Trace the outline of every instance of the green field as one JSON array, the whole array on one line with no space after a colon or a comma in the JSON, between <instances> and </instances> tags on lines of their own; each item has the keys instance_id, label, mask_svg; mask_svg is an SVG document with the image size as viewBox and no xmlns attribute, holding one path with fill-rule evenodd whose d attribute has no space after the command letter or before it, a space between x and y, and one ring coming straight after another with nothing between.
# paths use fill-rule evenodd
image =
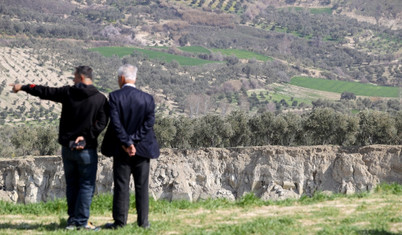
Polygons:
<instances>
[{"instance_id":1,"label":"green field","mask_svg":"<svg viewBox=\"0 0 402 235\"><path fill-rule=\"evenodd\" d=\"M179 47L180 50L187 52L198 54L210 54L211 52L211 51L201 46L185 46L183 47Z\"/></svg>"},{"instance_id":2,"label":"green field","mask_svg":"<svg viewBox=\"0 0 402 235\"><path fill-rule=\"evenodd\" d=\"M260 54L257 53L244 50L236 49L210 49L215 52L219 52L226 56L231 55L233 55L240 59L253 59L253 58L257 60L264 61L273 60L271 57Z\"/></svg>"},{"instance_id":3,"label":"green field","mask_svg":"<svg viewBox=\"0 0 402 235\"><path fill-rule=\"evenodd\" d=\"M97 48L92 48L91 51L96 51L106 57L115 56L123 57L129 55L133 53L141 53L147 56L151 59L162 60L168 62L177 61L180 65L187 66L194 66L206 64L211 63L217 63L217 61L213 61L205 60L197 58L185 57L186 56L175 55L164 52L153 50L147 49L143 49L131 47L99 47Z\"/></svg>"},{"instance_id":4,"label":"green field","mask_svg":"<svg viewBox=\"0 0 402 235\"><path fill-rule=\"evenodd\" d=\"M203 60L203 59L188 57L177 55L170 54L168 53L151 50L135 48L134 51L142 53L147 56L151 59L154 59L163 60L167 62L177 61L180 65L187 66L194 66L206 64L211 63L217 63L217 61Z\"/></svg>"},{"instance_id":5,"label":"green field","mask_svg":"<svg viewBox=\"0 0 402 235\"><path fill-rule=\"evenodd\" d=\"M221 62L201 59L171 54L157 50L160 49L166 49L166 47L151 47L154 49L144 49L132 47L98 47L90 49L92 51L96 51L103 55L107 57L114 56L124 57L136 52L141 53L147 56L152 59L162 60L168 62L177 61L180 65L189 66L194 66L206 64L211 63L219 63ZM200 46L187 46L183 47L179 47L180 50L191 53L196 54L210 54L212 50L214 52L219 52L223 55L230 56L228 55L233 55L241 59L255 59L261 61L265 61L272 60L271 57L256 53L244 50L236 49L214 49L208 50L207 48Z\"/></svg>"},{"instance_id":6,"label":"green field","mask_svg":"<svg viewBox=\"0 0 402 235\"><path fill-rule=\"evenodd\" d=\"M310 8L310 13L315 14L327 14L331 15L333 11L331 8Z\"/></svg>"},{"instance_id":7,"label":"green field","mask_svg":"<svg viewBox=\"0 0 402 235\"><path fill-rule=\"evenodd\" d=\"M104 56L109 57L114 56L123 57L131 54L134 50L134 48L128 47L98 47L96 48L91 48L90 51L94 51L98 52Z\"/></svg>"},{"instance_id":8,"label":"green field","mask_svg":"<svg viewBox=\"0 0 402 235\"><path fill-rule=\"evenodd\" d=\"M397 98L399 95L399 87L394 87L378 86L370 84L364 84L356 82L352 82L332 80L319 79L308 77L295 77L291 79L291 84L297 86L318 90L338 93L349 92L353 93L358 96L386 97Z\"/></svg>"}]
</instances>

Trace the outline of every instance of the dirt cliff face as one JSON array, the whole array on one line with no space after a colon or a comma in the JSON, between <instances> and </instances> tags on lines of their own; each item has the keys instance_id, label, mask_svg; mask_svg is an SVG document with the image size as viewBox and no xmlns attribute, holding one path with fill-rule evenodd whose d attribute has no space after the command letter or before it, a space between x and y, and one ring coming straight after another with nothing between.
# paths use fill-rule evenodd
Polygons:
<instances>
[{"instance_id":1,"label":"dirt cliff face","mask_svg":"<svg viewBox=\"0 0 402 235\"><path fill-rule=\"evenodd\" d=\"M311 195L317 191L324 191L336 193L353 193L372 190L379 182L396 182L402 185L402 146L391 146L375 145L357 148L348 148L336 146L323 146L291 147L273 146L234 148L223 149L219 148L208 148L192 150L162 149L160 159L151 161L150 191L155 199L179 200L195 200L209 198L225 198L234 200L251 191L264 200L273 200L291 198L298 198L303 195ZM0 199L9 201L26 203L46 201L65 196L65 182L61 157L34 157L0 160ZM113 192L112 158L100 157L99 161L96 193ZM131 187L133 191L133 182Z\"/></svg>"}]
</instances>

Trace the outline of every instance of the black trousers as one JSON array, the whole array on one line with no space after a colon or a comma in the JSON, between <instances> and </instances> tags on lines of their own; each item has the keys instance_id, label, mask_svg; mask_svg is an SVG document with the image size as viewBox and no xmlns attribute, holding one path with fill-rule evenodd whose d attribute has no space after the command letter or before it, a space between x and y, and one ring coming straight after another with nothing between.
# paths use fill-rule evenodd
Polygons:
<instances>
[{"instance_id":1,"label":"black trousers","mask_svg":"<svg viewBox=\"0 0 402 235\"><path fill-rule=\"evenodd\" d=\"M130 204L129 199L129 190L130 176L133 175L135 187L135 193L137 216L137 222L138 226L145 227L149 225L148 217L149 211L149 195L148 193L149 177L150 159L138 156L129 157L125 152L121 152L122 153L114 157L113 162L114 187L113 208L113 218L116 224L122 226L127 225L128 212Z\"/></svg>"}]
</instances>

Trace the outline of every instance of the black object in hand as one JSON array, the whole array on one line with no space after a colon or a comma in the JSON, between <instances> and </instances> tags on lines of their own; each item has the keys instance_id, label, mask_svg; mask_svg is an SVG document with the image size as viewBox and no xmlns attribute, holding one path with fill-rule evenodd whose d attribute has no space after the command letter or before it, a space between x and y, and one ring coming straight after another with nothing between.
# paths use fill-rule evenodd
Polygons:
<instances>
[{"instance_id":1,"label":"black object in hand","mask_svg":"<svg viewBox=\"0 0 402 235\"><path fill-rule=\"evenodd\" d=\"M69 147L72 149L76 149L78 147L85 147L86 143L85 140L82 140L77 143L74 142L76 141L70 141L69 143Z\"/></svg>"}]
</instances>

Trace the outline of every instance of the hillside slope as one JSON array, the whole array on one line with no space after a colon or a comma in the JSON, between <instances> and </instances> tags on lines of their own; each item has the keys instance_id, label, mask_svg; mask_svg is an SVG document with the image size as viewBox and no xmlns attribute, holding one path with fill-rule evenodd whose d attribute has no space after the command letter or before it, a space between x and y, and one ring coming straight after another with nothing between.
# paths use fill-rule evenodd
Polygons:
<instances>
[{"instance_id":1,"label":"hillside slope","mask_svg":"<svg viewBox=\"0 0 402 235\"><path fill-rule=\"evenodd\" d=\"M20 48L0 47L0 66L1 64L0 76L1 90L0 95L1 99L0 102L1 114L6 122L18 121L22 118L29 120L35 118L45 118L52 119L57 117L60 110L60 105L49 101L41 101L39 98L27 95L23 92L16 94L12 93L9 84L17 83L28 84L41 84L55 87L72 84L72 76L73 70L69 71L61 71L52 65L53 58L49 58L46 51L38 51L28 48ZM28 116L24 115L28 112Z\"/></svg>"},{"instance_id":2,"label":"hillside slope","mask_svg":"<svg viewBox=\"0 0 402 235\"><path fill-rule=\"evenodd\" d=\"M37 83L58 86L71 83L68 79L74 67L80 64L87 64L94 68L97 86L105 93L117 88L115 72L122 63L132 63L140 65L139 86L157 96L158 110L167 114L191 114L194 107L204 107L202 113L225 113L226 106L233 110L240 109L254 113L258 110L271 110L274 105L277 112L288 108L287 100L294 100L292 96L284 97L274 94L274 98L263 102L250 96L254 90L272 92L273 83L288 84L293 76L310 76L328 79L369 83L385 86L401 86L402 74L401 59L402 55L401 2L397 0L375 1L354 1L282 0L278 1L224 0L162 0L158 1L100 0L61 1L53 0L5 0L0 3L0 52L1 68L0 75L2 120L21 119L24 113L32 113L28 118L53 117L59 107L20 95L10 95L6 90L9 82ZM212 61L211 64L184 65L181 61L150 57L145 53L128 53L122 57L104 57L92 49L102 46L127 46L158 53L166 53L188 61ZM225 53L231 50L257 54L270 59L262 60L252 57L243 58L237 53ZM199 52L184 51L184 47L200 46L207 51Z\"/></svg>"}]
</instances>

